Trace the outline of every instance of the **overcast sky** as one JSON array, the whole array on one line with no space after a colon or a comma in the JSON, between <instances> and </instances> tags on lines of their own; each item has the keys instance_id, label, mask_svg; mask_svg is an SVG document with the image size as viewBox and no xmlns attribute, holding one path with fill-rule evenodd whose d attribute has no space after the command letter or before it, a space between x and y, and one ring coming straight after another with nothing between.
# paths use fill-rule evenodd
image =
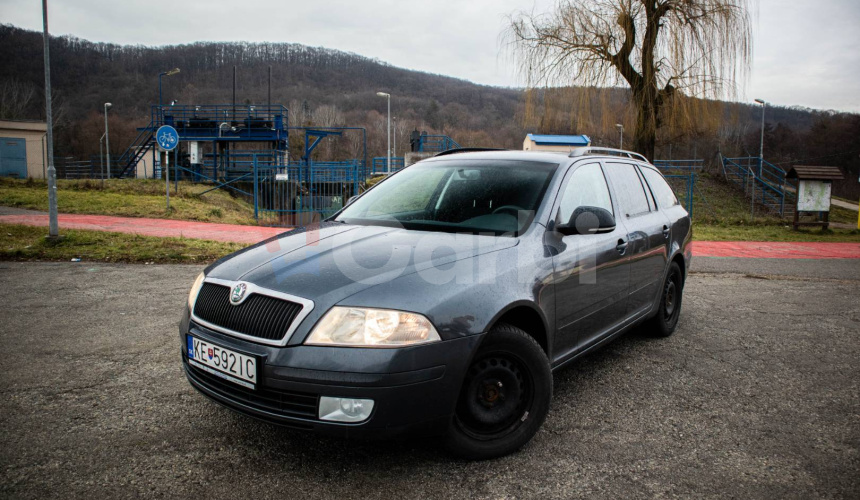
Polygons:
<instances>
[{"instance_id":1,"label":"overcast sky","mask_svg":"<svg viewBox=\"0 0 860 500\"><path fill-rule=\"evenodd\" d=\"M545 11L554 4L553 0L398 0L184 0L164 1L142 0L49 0L51 33L70 34L89 40L129 44L159 45L207 41L257 41L294 42L354 52L398 66L452 76L490 85L515 86L521 83L512 65L500 52L499 36L509 14L521 10ZM739 99L748 100L759 97L776 104L860 112L860 0L759 0L754 30L755 55L751 77ZM41 31L41 2L34 0L0 0L0 22Z\"/></svg>"}]
</instances>

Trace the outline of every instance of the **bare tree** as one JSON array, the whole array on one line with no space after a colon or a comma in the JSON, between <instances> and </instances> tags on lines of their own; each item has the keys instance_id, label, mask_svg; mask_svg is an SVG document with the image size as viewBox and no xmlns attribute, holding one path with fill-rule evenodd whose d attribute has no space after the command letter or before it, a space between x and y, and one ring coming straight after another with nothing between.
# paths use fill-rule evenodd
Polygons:
<instances>
[{"instance_id":1,"label":"bare tree","mask_svg":"<svg viewBox=\"0 0 860 500\"><path fill-rule=\"evenodd\" d=\"M34 116L28 116L34 96L36 95L36 86L28 82L23 82L16 79L9 79L0 83L0 119L21 119L34 118Z\"/></svg>"},{"instance_id":2,"label":"bare tree","mask_svg":"<svg viewBox=\"0 0 860 500\"><path fill-rule=\"evenodd\" d=\"M521 13L512 18L505 36L509 40L513 55L530 88L561 85L568 86L602 87L621 85L623 81L630 87L635 115L634 149L653 160L657 133L665 118L678 115L666 108L690 106L695 100L683 97L721 97L732 94L736 89L736 81L746 76L751 57L752 39L747 0L581 0L574 2L565 0L558 3L551 13L541 15Z\"/></svg>"}]
</instances>

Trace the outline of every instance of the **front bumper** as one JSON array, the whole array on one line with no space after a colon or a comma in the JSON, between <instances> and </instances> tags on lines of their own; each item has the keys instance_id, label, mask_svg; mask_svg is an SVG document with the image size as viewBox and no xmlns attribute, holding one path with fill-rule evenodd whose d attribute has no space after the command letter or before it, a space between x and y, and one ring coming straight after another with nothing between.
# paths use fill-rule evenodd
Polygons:
<instances>
[{"instance_id":1,"label":"front bumper","mask_svg":"<svg viewBox=\"0 0 860 500\"><path fill-rule=\"evenodd\" d=\"M277 347L263 346L227 336L190 322L187 329L180 329L183 364L186 376L193 387L216 402L252 417L292 428L342 436L384 438L412 432L430 434L445 431L453 413L466 368L480 340L480 335L406 348L388 349L299 346ZM257 388L253 390L244 388L189 365L185 345L187 333L225 347L258 356L262 368ZM320 396L372 399L375 403L371 416L361 423L345 423L322 421L316 417Z\"/></svg>"}]
</instances>

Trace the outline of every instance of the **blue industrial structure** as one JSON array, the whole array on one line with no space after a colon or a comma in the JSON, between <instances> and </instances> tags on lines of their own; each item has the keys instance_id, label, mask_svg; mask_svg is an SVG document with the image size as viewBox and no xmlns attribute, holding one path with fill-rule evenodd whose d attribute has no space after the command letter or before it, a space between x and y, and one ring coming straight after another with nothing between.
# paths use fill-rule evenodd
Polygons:
<instances>
[{"instance_id":1,"label":"blue industrial structure","mask_svg":"<svg viewBox=\"0 0 860 500\"><path fill-rule=\"evenodd\" d=\"M153 156L153 178L162 177L161 162L157 160L154 132L163 125L170 125L176 130L184 150L171 153L170 172L175 181L182 179L213 184L210 190L226 188L246 197L254 206L255 217L264 224L279 225L302 225L316 221L341 208L346 200L357 193L369 172L366 130L359 127L289 127L287 107L279 105L221 105L152 106L150 124L139 129L139 134L126 151L113 163L117 176L134 176L137 164L150 152ZM328 137L338 137L349 131L361 134L359 157L340 161L314 161L313 152ZM303 133L304 143L299 158L291 159L289 153L289 133Z\"/></svg>"},{"instance_id":2,"label":"blue industrial structure","mask_svg":"<svg viewBox=\"0 0 860 500\"><path fill-rule=\"evenodd\" d=\"M191 168L205 170L212 173L212 177L227 176L231 166L230 155L233 150L243 150L236 145L244 143L263 143L267 150L285 153L288 146L288 110L282 105L239 105L222 104L218 105L203 105L151 106L150 124L139 129L139 134L117 161L121 170L119 177L133 175L138 162L155 147L154 133L161 125L170 125L178 131L180 142L193 142L212 145L212 151L206 161L193 163Z\"/></svg>"},{"instance_id":3,"label":"blue industrial structure","mask_svg":"<svg viewBox=\"0 0 860 500\"><path fill-rule=\"evenodd\" d=\"M535 146L571 147L583 147L591 145L591 139L586 135L560 135L534 134L528 133L524 142L533 142Z\"/></svg>"}]
</instances>

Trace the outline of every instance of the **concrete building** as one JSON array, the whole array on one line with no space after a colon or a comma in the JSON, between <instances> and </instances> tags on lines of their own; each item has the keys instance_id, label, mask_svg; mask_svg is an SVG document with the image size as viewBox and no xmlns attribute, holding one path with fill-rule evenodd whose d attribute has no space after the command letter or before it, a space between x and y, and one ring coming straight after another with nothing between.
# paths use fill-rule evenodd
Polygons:
<instances>
[{"instance_id":1,"label":"concrete building","mask_svg":"<svg viewBox=\"0 0 860 500\"><path fill-rule=\"evenodd\" d=\"M45 138L47 127L45 122L36 121L0 120L0 176L20 178L46 178L46 151Z\"/></svg>"},{"instance_id":2,"label":"concrete building","mask_svg":"<svg viewBox=\"0 0 860 500\"><path fill-rule=\"evenodd\" d=\"M541 151L564 152L569 152L576 148L589 146L591 142L590 138L586 135L555 135L533 134L528 134L524 140L523 147L523 151Z\"/></svg>"}]
</instances>

